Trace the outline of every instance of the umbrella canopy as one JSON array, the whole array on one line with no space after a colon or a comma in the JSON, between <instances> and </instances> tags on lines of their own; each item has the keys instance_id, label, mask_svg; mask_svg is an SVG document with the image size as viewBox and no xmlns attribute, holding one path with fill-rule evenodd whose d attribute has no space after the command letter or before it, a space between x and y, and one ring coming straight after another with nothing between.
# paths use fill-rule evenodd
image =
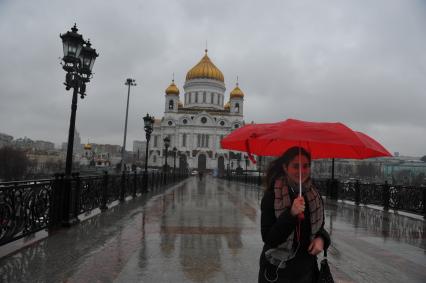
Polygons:
<instances>
[{"instance_id":1,"label":"umbrella canopy","mask_svg":"<svg viewBox=\"0 0 426 283\"><path fill-rule=\"evenodd\" d=\"M362 159L383 156L392 156L389 152L375 140L364 133L353 131L348 127L341 123L317 122L311 122L292 119L289 119L281 122L268 124L251 124L236 130L224 138L221 142L222 148L232 150L242 151L262 156L280 156L288 149L295 146L303 147L310 152L313 159L330 158L341 158Z\"/></svg>"}]
</instances>

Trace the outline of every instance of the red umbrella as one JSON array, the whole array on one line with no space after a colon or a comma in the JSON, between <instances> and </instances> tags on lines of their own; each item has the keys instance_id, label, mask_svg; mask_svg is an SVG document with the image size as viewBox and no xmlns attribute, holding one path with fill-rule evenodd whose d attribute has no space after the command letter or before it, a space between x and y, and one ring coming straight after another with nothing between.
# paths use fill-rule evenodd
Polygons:
<instances>
[{"instance_id":1,"label":"red umbrella","mask_svg":"<svg viewBox=\"0 0 426 283\"><path fill-rule=\"evenodd\" d=\"M311 122L292 119L289 119L281 122L266 124L251 124L236 130L224 138L221 142L222 148L226 149L249 152L249 155L254 154L262 156L279 156L291 147L298 146L302 147L309 151L313 159L330 158L341 158L362 159L383 156L392 156L389 152L375 140L363 133L354 131L341 123L319 122Z\"/></svg>"},{"instance_id":2,"label":"red umbrella","mask_svg":"<svg viewBox=\"0 0 426 283\"><path fill-rule=\"evenodd\" d=\"M363 133L354 131L341 123L319 122L311 122L292 119L288 119L281 122L270 124L252 124L236 130L222 140L221 143L222 148L227 149L247 152L252 161L252 154L263 156L280 156L288 149L295 146L302 147L309 151L313 159L330 158L340 158L363 159L372 157L387 156L392 156L389 152L375 140Z\"/></svg>"}]
</instances>

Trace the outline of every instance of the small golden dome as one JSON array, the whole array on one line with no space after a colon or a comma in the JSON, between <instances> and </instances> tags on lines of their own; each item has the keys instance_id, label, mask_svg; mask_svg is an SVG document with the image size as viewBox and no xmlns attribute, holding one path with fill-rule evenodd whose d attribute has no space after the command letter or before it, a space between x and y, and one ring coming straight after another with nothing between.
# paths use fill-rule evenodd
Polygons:
<instances>
[{"instance_id":1,"label":"small golden dome","mask_svg":"<svg viewBox=\"0 0 426 283\"><path fill-rule=\"evenodd\" d=\"M183 108L183 104L179 99L178 104L178 108Z\"/></svg>"},{"instance_id":2,"label":"small golden dome","mask_svg":"<svg viewBox=\"0 0 426 283\"><path fill-rule=\"evenodd\" d=\"M243 98L244 96L244 94L239 87L238 83L237 83L235 88L231 91L230 96L230 98Z\"/></svg>"},{"instance_id":3,"label":"small golden dome","mask_svg":"<svg viewBox=\"0 0 426 283\"><path fill-rule=\"evenodd\" d=\"M84 147L85 150L91 150L92 149L92 145L90 144L85 144Z\"/></svg>"},{"instance_id":4,"label":"small golden dome","mask_svg":"<svg viewBox=\"0 0 426 283\"><path fill-rule=\"evenodd\" d=\"M193 79L202 78L210 79L219 81L224 82L224 78L223 74L211 61L207 54L207 49L204 51L206 52L204 56L200 61L199 63L194 66L191 70L189 70L186 76L186 81Z\"/></svg>"},{"instance_id":5,"label":"small golden dome","mask_svg":"<svg viewBox=\"0 0 426 283\"><path fill-rule=\"evenodd\" d=\"M230 110L230 102L229 101L224 105L224 109L226 110Z\"/></svg>"},{"instance_id":6,"label":"small golden dome","mask_svg":"<svg viewBox=\"0 0 426 283\"><path fill-rule=\"evenodd\" d=\"M174 80L172 80L172 82L167 88L165 91L165 92L167 95L176 94L174 95L179 95L179 90L178 88L174 82Z\"/></svg>"}]
</instances>

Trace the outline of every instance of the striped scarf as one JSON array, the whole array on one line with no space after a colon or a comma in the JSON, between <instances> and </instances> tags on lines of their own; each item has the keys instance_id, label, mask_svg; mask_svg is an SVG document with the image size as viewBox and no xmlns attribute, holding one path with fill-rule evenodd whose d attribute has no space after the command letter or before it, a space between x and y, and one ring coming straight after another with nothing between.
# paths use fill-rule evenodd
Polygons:
<instances>
[{"instance_id":1,"label":"striped scarf","mask_svg":"<svg viewBox=\"0 0 426 283\"><path fill-rule=\"evenodd\" d=\"M321 197L316 189L310 180L309 180L302 185L302 192L308 201L308 208L310 212L311 233L310 238L312 241L321 228L324 220L324 211ZM294 236L295 233L291 233L289 237L281 244L276 248L270 249L265 252L266 257L270 263L281 268L285 268L287 261L295 257L299 246L293 248ZM294 192L292 188L297 188L296 184L291 182L284 177L282 177L275 180L274 189L275 199L274 208L277 219L284 210L291 209L292 203L289 193L289 188Z\"/></svg>"}]
</instances>

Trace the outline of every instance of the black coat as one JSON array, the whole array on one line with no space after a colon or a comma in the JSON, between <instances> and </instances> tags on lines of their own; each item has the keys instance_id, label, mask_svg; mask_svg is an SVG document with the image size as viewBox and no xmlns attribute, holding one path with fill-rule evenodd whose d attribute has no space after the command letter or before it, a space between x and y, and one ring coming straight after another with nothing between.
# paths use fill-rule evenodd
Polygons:
<instances>
[{"instance_id":1,"label":"black coat","mask_svg":"<svg viewBox=\"0 0 426 283\"><path fill-rule=\"evenodd\" d=\"M263 276L266 271L269 280L275 279L277 270L279 279L275 282L280 282L283 278L293 280L297 282L309 282L315 278L318 271L317 261L317 257L309 254L307 250L310 244L311 227L310 222L310 215L308 207L305 210L305 218L301 223L300 232L301 230L300 246L294 258L288 261L286 269L278 269L268 262L265 257L265 251L271 248L274 248L283 243L289 237L291 233L295 233L296 228L298 221L297 217L291 215L289 209L283 211L278 218L275 215L274 203L275 197L273 190L267 190L263 196L261 204L261 232L264 245L260 259L259 282L268 282ZM321 237L324 241L325 250L330 244L330 239L329 235L324 228L324 221L320 230L316 236ZM289 191L292 203L296 195ZM296 235L295 234L293 246L297 245ZM305 197L305 202L308 206L308 202ZM312 278L305 280L302 278Z\"/></svg>"}]
</instances>

